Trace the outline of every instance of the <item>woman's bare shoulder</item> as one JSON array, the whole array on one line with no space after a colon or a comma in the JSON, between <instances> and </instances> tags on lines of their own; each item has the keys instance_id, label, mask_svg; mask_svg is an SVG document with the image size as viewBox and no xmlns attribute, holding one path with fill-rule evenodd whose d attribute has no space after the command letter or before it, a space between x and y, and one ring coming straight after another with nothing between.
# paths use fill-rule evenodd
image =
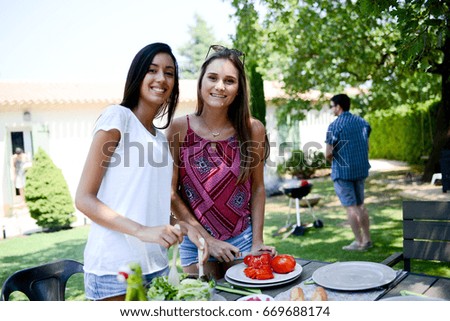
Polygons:
<instances>
[{"instance_id":1,"label":"woman's bare shoulder","mask_svg":"<svg viewBox=\"0 0 450 321\"><path fill-rule=\"evenodd\" d=\"M262 136L263 138L266 133L266 130L264 124L259 120L255 118L251 118L250 121L252 137L257 138Z\"/></svg>"},{"instance_id":2,"label":"woman's bare shoulder","mask_svg":"<svg viewBox=\"0 0 450 321\"><path fill-rule=\"evenodd\" d=\"M184 137L187 131L187 119L186 115L185 115L173 119L166 132L167 138L171 138L176 135L181 135Z\"/></svg>"}]
</instances>

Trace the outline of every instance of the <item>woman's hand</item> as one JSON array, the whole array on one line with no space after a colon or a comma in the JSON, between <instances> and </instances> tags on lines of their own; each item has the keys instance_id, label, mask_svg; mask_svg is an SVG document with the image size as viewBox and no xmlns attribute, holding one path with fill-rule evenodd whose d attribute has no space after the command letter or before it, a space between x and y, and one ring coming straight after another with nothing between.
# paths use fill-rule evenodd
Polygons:
<instances>
[{"instance_id":1,"label":"woman's hand","mask_svg":"<svg viewBox=\"0 0 450 321\"><path fill-rule=\"evenodd\" d=\"M204 239L201 233L194 227L188 224L183 222L181 225L183 231L189 238L197 247L198 248L203 250L203 254L202 261L205 265L208 260L210 254L209 253L209 247L206 241L202 243L200 240L202 238ZM184 232L184 229L186 229L186 232Z\"/></svg>"},{"instance_id":2,"label":"woman's hand","mask_svg":"<svg viewBox=\"0 0 450 321\"><path fill-rule=\"evenodd\" d=\"M210 249L210 255L214 257L220 262L232 262L239 254L239 248L236 247L226 242L218 240L212 237L210 237L206 239L206 243L208 244L208 248Z\"/></svg>"},{"instance_id":3,"label":"woman's hand","mask_svg":"<svg viewBox=\"0 0 450 321\"><path fill-rule=\"evenodd\" d=\"M161 225L163 226L150 227L146 226L142 226L136 234L137 238L144 242L157 243L166 248L168 248L177 242L181 242L183 238L182 239L183 234L179 229L171 225Z\"/></svg>"},{"instance_id":4,"label":"woman's hand","mask_svg":"<svg viewBox=\"0 0 450 321\"><path fill-rule=\"evenodd\" d=\"M251 254L254 255L260 255L263 253L269 253L272 257L276 255L277 253L276 248L272 246L265 245L262 243L258 244L253 244L251 250Z\"/></svg>"}]
</instances>

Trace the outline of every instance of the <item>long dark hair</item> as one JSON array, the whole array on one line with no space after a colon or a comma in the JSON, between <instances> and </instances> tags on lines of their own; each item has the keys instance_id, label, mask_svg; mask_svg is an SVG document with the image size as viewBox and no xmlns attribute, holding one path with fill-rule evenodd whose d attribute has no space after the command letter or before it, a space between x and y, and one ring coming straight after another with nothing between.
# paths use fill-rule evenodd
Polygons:
<instances>
[{"instance_id":1,"label":"long dark hair","mask_svg":"<svg viewBox=\"0 0 450 321\"><path fill-rule=\"evenodd\" d=\"M210 63L217 59L226 59L232 62L232 63L238 71L238 78L239 86L238 93L234 100L228 109L228 117L237 133L237 137L239 142L241 159L240 162L240 173L238 179L238 183L244 183L250 176L254 160L254 154L251 154L251 149L249 145L252 141L251 132L251 122L250 124L251 114L249 104L247 82L244 65L236 53L232 50L225 48L225 49L215 52L208 57L207 58L202 65L197 87L197 106L196 115L200 116L202 113L204 105L203 99L201 95L201 88L202 80Z\"/></svg>"},{"instance_id":2,"label":"long dark hair","mask_svg":"<svg viewBox=\"0 0 450 321\"><path fill-rule=\"evenodd\" d=\"M163 129L168 127L174 115L176 107L178 103L179 93L179 88L178 65L175 57L172 52L171 47L164 43L152 43L141 49L134 58L129 69L125 85L124 93L122 102L120 104L125 107L133 109L138 105L141 85L150 65L155 57L158 53L166 53L170 55L173 60L175 66L174 85L170 98L165 104L161 105L156 116L161 118L167 115L167 123L163 126L158 128Z\"/></svg>"}]
</instances>

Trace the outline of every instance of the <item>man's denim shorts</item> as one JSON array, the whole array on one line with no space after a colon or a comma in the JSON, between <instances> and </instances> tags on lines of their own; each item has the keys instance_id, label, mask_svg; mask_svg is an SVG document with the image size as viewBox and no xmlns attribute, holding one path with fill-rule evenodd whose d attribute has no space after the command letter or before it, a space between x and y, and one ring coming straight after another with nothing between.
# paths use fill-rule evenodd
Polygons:
<instances>
[{"instance_id":1,"label":"man's denim shorts","mask_svg":"<svg viewBox=\"0 0 450 321\"><path fill-rule=\"evenodd\" d=\"M100 276L90 273L84 273L85 295L88 300L100 300L112 297L126 294L127 282L122 282L117 279L117 275L104 275ZM169 268L167 267L160 271L150 274L144 275L144 284L147 285L151 282L153 278L164 275L167 275Z\"/></svg>"},{"instance_id":2,"label":"man's denim shorts","mask_svg":"<svg viewBox=\"0 0 450 321\"><path fill-rule=\"evenodd\" d=\"M334 181L335 191L342 205L346 207L349 206L360 205L364 203L364 187L365 179L357 180L353 181L338 179Z\"/></svg>"},{"instance_id":3,"label":"man's denim shorts","mask_svg":"<svg viewBox=\"0 0 450 321\"><path fill-rule=\"evenodd\" d=\"M183 267L198 263L198 250L195 244L191 242L187 236L184 236L184 240L180 245L179 249L181 264ZM242 253L251 251L252 241L252 228L250 224L249 227L240 234L225 241L228 243L239 248L240 252ZM209 262L217 262L218 260L210 255Z\"/></svg>"}]
</instances>

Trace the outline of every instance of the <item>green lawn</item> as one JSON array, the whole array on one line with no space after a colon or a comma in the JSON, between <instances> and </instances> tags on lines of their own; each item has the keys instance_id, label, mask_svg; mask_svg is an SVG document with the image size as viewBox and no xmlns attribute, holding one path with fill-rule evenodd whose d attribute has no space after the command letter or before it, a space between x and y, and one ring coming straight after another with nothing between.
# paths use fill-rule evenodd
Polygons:
<instances>
[{"instance_id":1,"label":"green lawn","mask_svg":"<svg viewBox=\"0 0 450 321\"><path fill-rule=\"evenodd\" d=\"M380 262L394 252L401 251L402 245L401 205L402 199L395 190L389 190L380 182L387 174L372 176L368 179L366 193L366 202L371 220L371 229L374 247L366 252L348 252L340 249L352 241L353 235L346 221L346 214L336 198L332 184L329 178L321 179L313 181L314 186L311 194L320 194L322 198L318 205L313 208L315 216L324 222L324 228L311 228L302 236L290 236L283 241L280 236L271 236L276 230L285 225L288 211L288 198L282 195L268 198L266 206L266 219L265 240L267 244L275 245L279 253L288 253L300 258L326 261L330 262L360 260ZM27 236L17 237L0 241L0 285L11 274L17 270L55 260L63 258L70 258L83 262L83 251L89 229L87 226L53 233L38 233ZM414 261L412 265L414 272L450 277L450 263L443 263ZM66 296L66 300L84 300L83 279L82 275L78 274L69 280ZM307 208L301 208L302 223L310 223L315 221ZM404 173L390 173L389 178L404 178ZM291 208L291 223L295 223L295 209ZM23 296L17 295L13 299L23 299ZM395 268L402 268L401 263Z\"/></svg>"},{"instance_id":2,"label":"green lawn","mask_svg":"<svg viewBox=\"0 0 450 321\"><path fill-rule=\"evenodd\" d=\"M83 262L83 252L89 229L89 226L85 226L52 233L36 233L31 235L12 238L0 241L0 284L2 284L8 276L17 270L65 258L68 258ZM76 274L69 279L66 291L66 300L84 300L83 274ZM23 295L18 295L17 298L22 299Z\"/></svg>"}]
</instances>

